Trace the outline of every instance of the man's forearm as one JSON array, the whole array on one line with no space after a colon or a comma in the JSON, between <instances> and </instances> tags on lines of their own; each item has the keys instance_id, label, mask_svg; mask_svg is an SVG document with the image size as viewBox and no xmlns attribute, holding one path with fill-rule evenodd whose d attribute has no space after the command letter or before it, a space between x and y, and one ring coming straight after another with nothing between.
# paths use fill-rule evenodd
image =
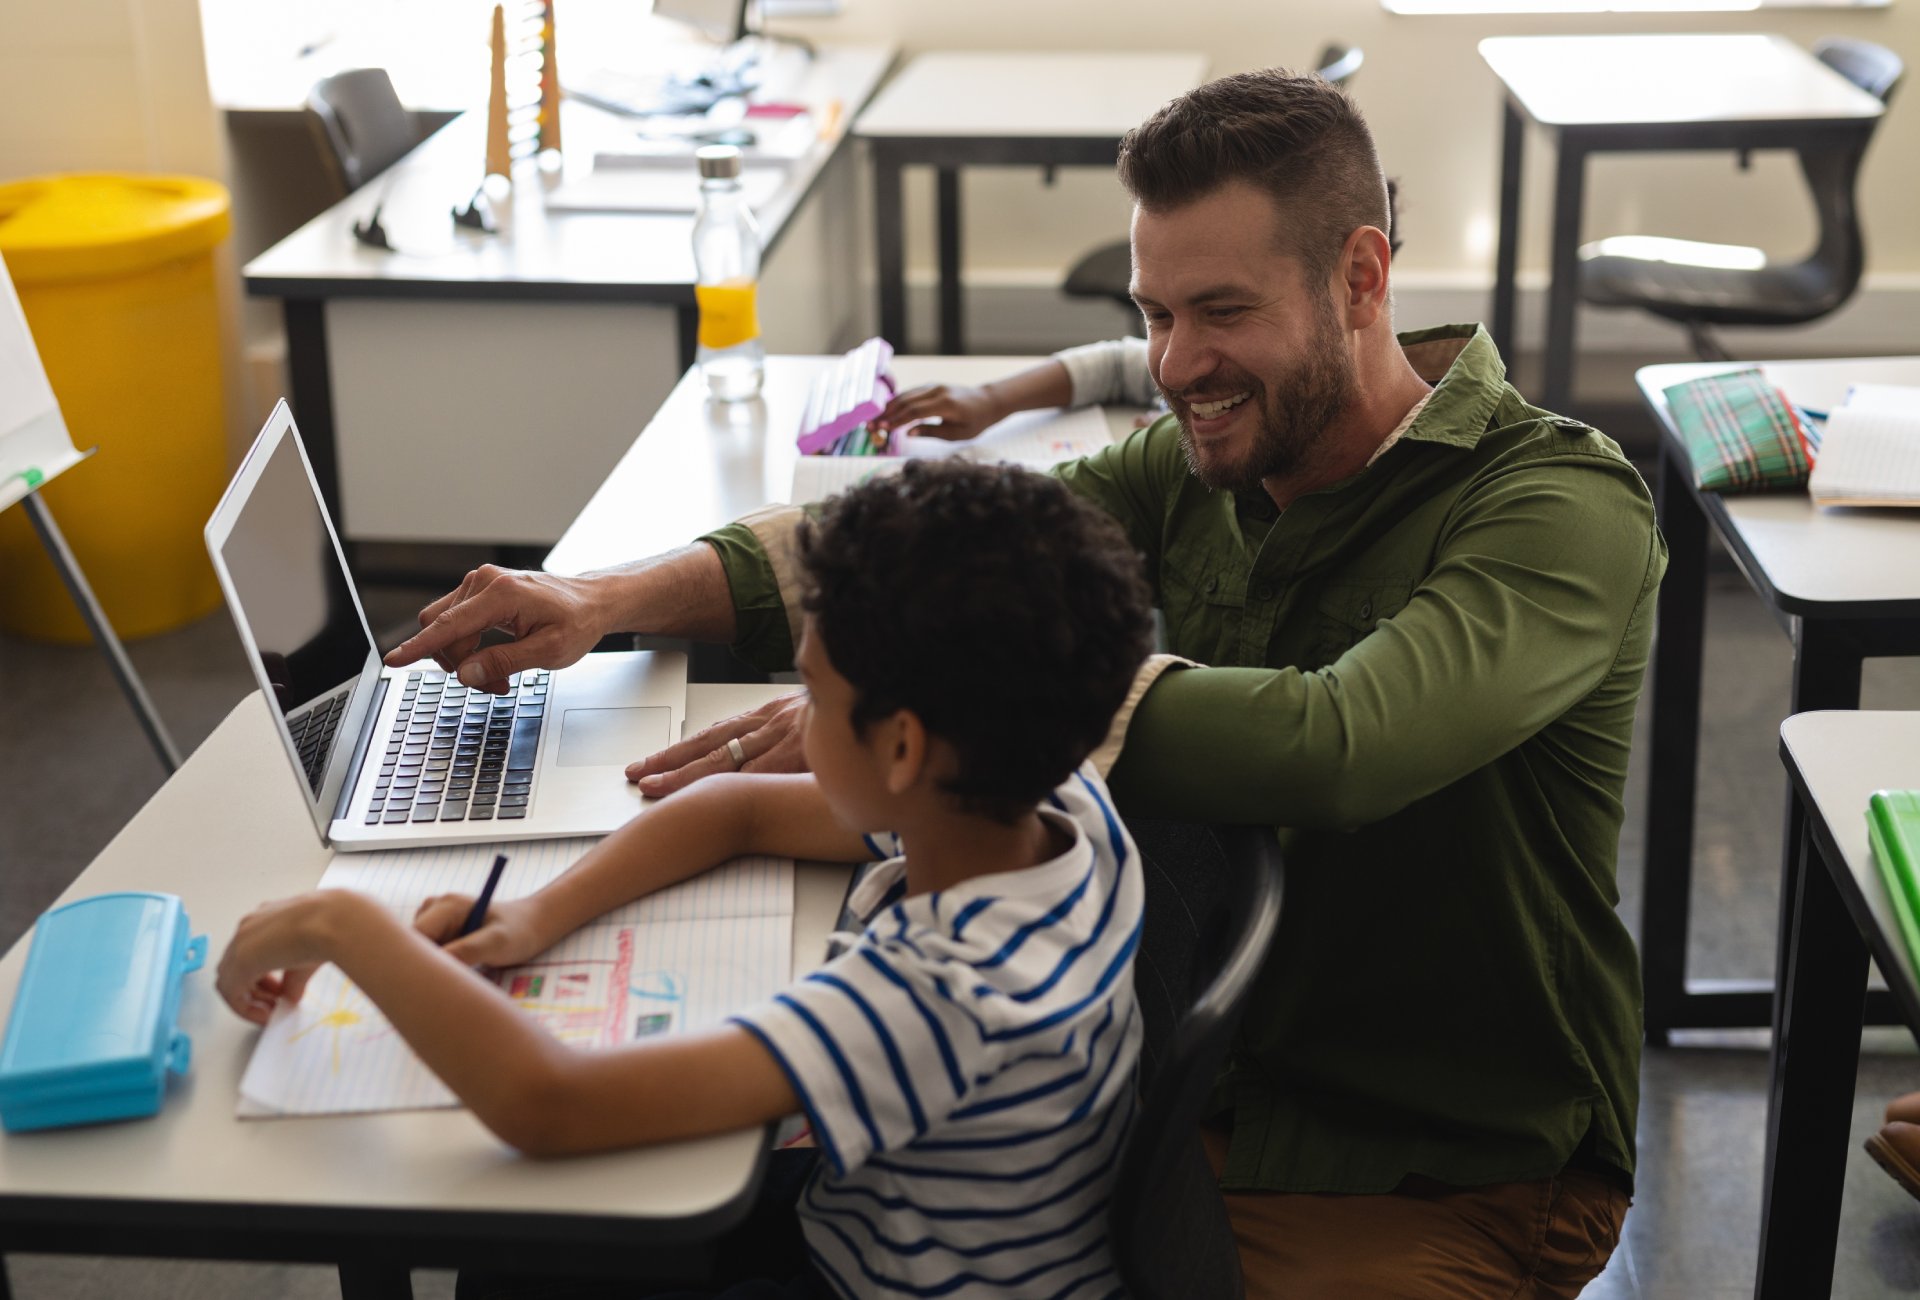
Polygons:
<instances>
[{"instance_id":1,"label":"man's forearm","mask_svg":"<svg viewBox=\"0 0 1920 1300\"><path fill-rule=\"evenodd\" d=\"M722 644L731 643L737 634L737 620L725 571L712 545L698 542L656 556L588 574L598 589L603 634L620 632L679 637Z\"/></svg>"}]
</instances>

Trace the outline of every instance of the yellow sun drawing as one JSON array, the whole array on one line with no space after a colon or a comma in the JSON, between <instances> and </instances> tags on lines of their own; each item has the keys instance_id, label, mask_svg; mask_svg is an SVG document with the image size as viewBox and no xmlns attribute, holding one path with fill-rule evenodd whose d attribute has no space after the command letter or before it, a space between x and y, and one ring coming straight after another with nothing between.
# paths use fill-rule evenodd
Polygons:
<instances>
[{"instance_id":1,"label":"yellow sun drawing","mask_svg":"<svg viewBox=\"0 0 1920 1300\"><path fill-rule=\"evenodd\" d=\"M333 1008L317 1017L311 1024L291 1035L289 1042L296 1041L315 1029L329 1029L331 1072L337 1076L341 1071L341 1035L366 1023L368 1016L349 1004L357 995L364 1004L364 996L349 982L342 980L336 1002Z\"/></svg>"}]
</instances>

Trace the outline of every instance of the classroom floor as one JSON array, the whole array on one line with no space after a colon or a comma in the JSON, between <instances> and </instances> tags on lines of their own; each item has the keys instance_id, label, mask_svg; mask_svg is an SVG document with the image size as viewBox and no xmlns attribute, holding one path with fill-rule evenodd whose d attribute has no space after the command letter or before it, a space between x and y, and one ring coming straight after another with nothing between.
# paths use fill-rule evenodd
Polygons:
<instances>
[{"instance_id":1,"label":"classroom floor","mask_svg":"<svg viewBox=\"0 0 1920 1300\"><path fill-rule=\"evenodd\" d=\"M1620 1251L1586 1294L1599 1300L1707 1300L1751 1294L1758 1228L1767 1064L1763 1033L1695 1035L1686 1046L1647 1051L1642 1075L1639 1193ZM161 783L158 767L96 652L0 638L0 665L12 690L0 748L0 942L9 945ZM1730 569L1711 582L1692 959L1695 976L1759 976L1771 973L1784 784L1775 730L1788 705L1789 643ZM1920 1057L1904 1031L1870 1029L1860 1073L1834 1295L1849 1300L1920 1294L1920 1207L1858 1150L1889 1096L1920 1087ZM6 1262L20 1300L87 1297L217 1300L338 1295L333 1271L322 1268L14 1256ZM219 613L178 632L135 644L131 653L180 745L191 750L253 686L229 620ZM1920 708L1920 662L1882 660L1867 665L1864 703L1868 708ZM1623 916L1638 929L1641 773L1630 784L1620 868ZM375 628L399 628L434 590L378 589L367 594ZM421 1272L414 1281L422 1299L452 1295L451 1274Z\"/></svg>"}]
</instances>

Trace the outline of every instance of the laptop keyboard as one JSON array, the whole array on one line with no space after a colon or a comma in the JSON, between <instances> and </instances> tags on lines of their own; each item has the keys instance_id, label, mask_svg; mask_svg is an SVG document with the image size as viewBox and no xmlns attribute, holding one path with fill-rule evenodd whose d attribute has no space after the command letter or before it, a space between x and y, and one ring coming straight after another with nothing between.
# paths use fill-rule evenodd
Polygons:
<instances>
[{"instance_id":1,"label":"laptop keyboard","mask_svg":"<svg viewBox=\"0 0 1920 1300\"><path fill-rule=\"evenodd\" d=\"M541 668L517 675L510 693L498 696L467 688L440 671L409 672L365 819L366 824L525 819L533 785L535 757L549 690L550 672Z\"/></svg>"},{"instance_id":2,"label":"laptop keyboard","mask_svg":"<svg viewBox=\"0 0 1920 1300\"><path fill-rule=\"evenodd\" d=\"M319 702L286 720L310 789L316 796L319 792L333 740L345 711L348 692L342 691L328 700Z\"/></svg>"}]
</instances>

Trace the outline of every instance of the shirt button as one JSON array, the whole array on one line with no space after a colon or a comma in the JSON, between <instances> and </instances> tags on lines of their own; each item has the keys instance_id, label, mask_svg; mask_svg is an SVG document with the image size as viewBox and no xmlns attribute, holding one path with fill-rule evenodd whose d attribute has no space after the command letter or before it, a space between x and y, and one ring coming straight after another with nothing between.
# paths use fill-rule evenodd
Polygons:
<instances>
[{"instance_id":1,"label":"shirt button","mask_svg":"<svg viewBox=\"0 0 1920 1300\"><path fill-rule=\"evenodd\" d=\"M1358 612L1361 619L1363 620L1371 618L1373 610L1372 602L1368 601L1363 603Z\"/></svg>"},{"instance_id":2,"label":"shirt button","mask_svg":"<svg viewBox=\"0 0 1920 1300\"><path fill-rule=\"evenodd\" d=\"M1275 589L1269 585L1263 585L1258 592L1258 598L1263 601L1268 601L1273 599L1275 594Z\"/></svg>"},{"instance_id":3,"label":"shirt button","mask_svg":"<svg viewBox=\"0 0 1920 1300\"><path fill-rule=\"evenodd\" d=\"M1206 592L1210 594L1215 593L1218 587L1219 581L1217 577L1210 577L1207 582L1205 588Z\"/></svg>"}]
</instances>

